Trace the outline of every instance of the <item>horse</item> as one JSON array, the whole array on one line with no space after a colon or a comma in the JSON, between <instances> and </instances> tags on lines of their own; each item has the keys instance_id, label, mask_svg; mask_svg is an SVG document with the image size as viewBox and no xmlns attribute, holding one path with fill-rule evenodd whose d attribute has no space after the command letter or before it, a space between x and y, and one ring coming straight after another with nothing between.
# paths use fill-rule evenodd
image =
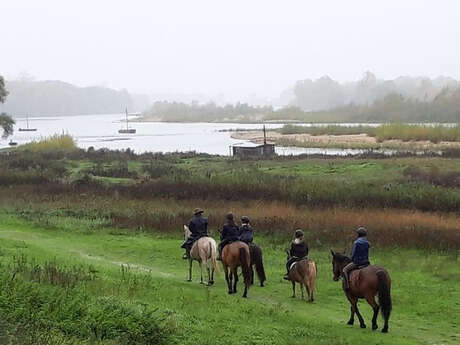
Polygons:
<instances>
[{"instance_id":1,"label":"horse","mask_svg":"<svg viewBox=\"0 0 460 345\"><path fill-rule=\"evenodd\" d=\"M237 288L238 277L237 270L239 266L241 266L244 280L244 290L243 297L247 298L247 292L251 282L250 253L248 245L244 242L240 241L236 241L226 245L222 251L222 264L225 272L225 276L228 288L228 294L237 293ZM232 279L234 279L233 287L232 284Z\"/></svg>"},{"instance_id":2,"label":"horse","mask_svg":"<svg viewBox=\"0 0 460 345\"><path fill-rule=\"evenodd\" d=\"M218 267L216 259L217 255L217 248L215 240L211 237L201 237L194 243L190 251L189 262L189 276L188 281L191 282L192 280L192 262L195 260L199 262L200 270L200 283L203 284L203 276L202 265L204 264L206 267L208 275L208 281L207 285L210 286L214 284L214 272L218 272ZM184 225L184 238L187 239L191 234L188 226Z\"/></svg>"},{"instance_id":3,"label":"horse","mask_svg":"<svg viewBox=\"0 0 460 345\"><path fill-rule=\"evenodd\" d=\"M314 293L316 285L317 269L316 264L314 261L305 258L296 262L292 264L289 270L288 277L292 284L293 293L292 298L296 298L295 291L295 284L296 282L300 284L301 298L304 299L304 287L305 287L309 302L314 302ZM287 258L290 259L290 254L291 253L287 252Z\"/></svg>"},{"instance_id":4,"label":"horse","mask_svg":"<svg viewBox=\"0 0 460 345\"><path fill-rule=\"evenodd\" d=\"M349 326L354 324L354 313L358 316L361 328L366 328L365 323L358 309L357 303L359 299L365 298L367 302L373 307L372 330L378 329L377 318L380 309L384 319L384 326L381 332L388 333L388 322L392 308L391 291L391 279L389 274L385 268L378 266L371 265L363 268L354 270L349 273L349 289L345 289L345 281L341 283L346 296L351 305L351 314L348 322ZM352 260L345 255L335 252L331 249L333 272L333 280L338 281L341 275L344 267ZM380 306L376 303L375 298L377 293Z\"/></svg>"},{"instance_id":5,"label":"horse","mask_svg":"<svg viewBox=\"0 0 460 345\"><path fill-rule=\"evenodd\" d=\"M256 245L252 243L250 245L249 243L250 259L250 267L251 281L251 285L255 284L254 283L254 271L253 267L255 266L255 268L260 284L261 287L263 287L266 280L266 277L264 269L263 260L263 254L261 248Z\"/></svg>"}]
</instances>

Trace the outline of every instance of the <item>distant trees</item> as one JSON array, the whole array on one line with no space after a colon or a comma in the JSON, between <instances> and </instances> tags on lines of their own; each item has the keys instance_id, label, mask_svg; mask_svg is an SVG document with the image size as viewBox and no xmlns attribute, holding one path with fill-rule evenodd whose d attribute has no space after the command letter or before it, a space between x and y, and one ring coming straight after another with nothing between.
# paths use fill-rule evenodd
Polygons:
<instances>
[{"instance_id":1,"label":"distant trees","mask_svg":"<svg viewBox=\"0 0 460 345\"><path fill-rule=\"evenodd\" d=\"M372 72L367 71L360 80L355 82L339 83L327 76L314 80L308 79L297 82L294 88L295 99L292 105L298 106L305 111L311 111L328 110L352 104L357 105L370 105L377 101L382 99L391 94L399 94L404 97L427 102L433 100L436 95L444 88L454 89L460 86L460 83L452 78L440 77L433 79L421 77L400 77L393 80L386 80L378 79Z\"/></svg>"},{"instance_id":2,"label":"distant trees","mask_svg":"<svg viewBox=\"0 0 460 345\"><path fill-rule=\"evenodd\" d=\"M116 90L104 87L95 86L93 87L80 87L67 83L59 81L35 81L28 79L8 81L9 96L2 109L10 114L19 115L63 116L70 115L97 114L120 113L127 107L129 111L135 111L133 97L125 90Z\"/></svg>"},{"instance_id":3,"label":"distant trees","mask_svg":"<svg viewBox=\"0 0 460 345\"><path fill-rule=\"evenodd\" d=\"M0 126L2 129L2 138L6 138L11 135L13 134L13 127L15 123L15 121L9 116L5 113L1 113L0 116ZM5 100L8 94L8 92L6 89L4 79L1 75L0 78L0 103L4 103Z\"/></svg>"}]
</instances>

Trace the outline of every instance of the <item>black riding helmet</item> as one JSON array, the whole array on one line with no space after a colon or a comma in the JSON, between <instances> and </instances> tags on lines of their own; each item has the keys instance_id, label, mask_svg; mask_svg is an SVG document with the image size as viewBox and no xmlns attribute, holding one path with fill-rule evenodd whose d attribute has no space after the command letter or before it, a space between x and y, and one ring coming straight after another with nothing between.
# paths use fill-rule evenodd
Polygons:
<instances>
[{"instance_id":1,"label":"black riding helmet","mask_svg":"<svg viewBox=\"0 0 460 345\"><path fill-rule=\"evenodd\" d=\"M363 227L359 227L354 231L359 235L357 236L362 237L367 236L367 232L365 228Z\"/></svg>"},{"instance_id":2,"label":"black riding helmet","mask_svg":"<svg viewBox=\"0 0 460 345\"><path fill-rule=\"evenodd\" d=\"M300 238L304 236L304 233L301 229L297 229L295 232L295 238Z\"/></svg>"},{"instance_id":3,"label":"black riding helmet","mask_svg":"<svg viewBox=\"0 0 460 345\"><path fill-rule=\"evenodd\" d=\"M246 224L249 223L250 223L250 221L249 217L246 216L242 216L241 218L241 222Z\"/></svg>"},{"instance_id":4,"label":"black riding helmet","mask_svg":"<svg viewBox=\"0 0 460 345\"><path fill-rule=\"evenodd\" d=\"M229 220L233 221L234 217L233 213L229 212L228 214L227 212L226 219Z\"/></svg>"}]
</instances>

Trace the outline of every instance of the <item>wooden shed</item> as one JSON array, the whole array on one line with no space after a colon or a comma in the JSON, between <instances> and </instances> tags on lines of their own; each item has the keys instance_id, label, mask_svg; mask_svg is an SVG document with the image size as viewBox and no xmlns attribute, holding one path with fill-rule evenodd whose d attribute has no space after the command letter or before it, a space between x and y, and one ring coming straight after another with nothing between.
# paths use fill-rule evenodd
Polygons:
<instances>
[{"instance_id":1,"label":"wooden shed","mask_svg":"<svg viewBox=\"0 0 460 345\"><path fill-rule=\"evenodd\" d=\"M275 155L275 144L267 143L266 138L266 131L264 125L263 129L264 135L264 143L262 144L244 143L246 144L235 145L231 146L231 153L233 156L248 157L267 156L271 156Z\"/></svg>"}]
</instances>

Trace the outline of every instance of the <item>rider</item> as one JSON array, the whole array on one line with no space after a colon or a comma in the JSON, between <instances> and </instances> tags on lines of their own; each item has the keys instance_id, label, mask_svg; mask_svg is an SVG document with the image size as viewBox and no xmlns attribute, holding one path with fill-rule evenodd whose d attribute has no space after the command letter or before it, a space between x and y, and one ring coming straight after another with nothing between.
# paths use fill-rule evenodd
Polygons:
<instances>
[{"instance_id":1,"label":"rider","mask_svg":"<svg viewBox=\"0 0 460 345\"><path fill-rule=\"evenodd\" d=\"M287 273L283 278L289 281L289 276L288 278L290 268L293 263L301 260L307 257L308 253L308 246L304 239L304 232L300 229L295 230L295 239L292 241L291 246L289 253L290 256L286 264Z\"/></svg>"},{"instance_id":2,"label":"rider","mask_svg":"<svg viewBox=\"0 0 460 345\"><path fill-rule=\"evenodd\" d=\"M207 236L207 232L208 220L202 216L204 211L200 208L196 208L194 211L194 215L189 223L189 229L191 234L184 242L181 246L181 248L185 248L186 252L183 256L183 259L187 259L190 255L190 251L195 241L202 237Z\"/></svg>"},{"instance_id":3,"label":"rider","mask_svg":"<svg viewBox=\"0 0 460 345\"><path fill-rule=\"evenodd\" d=\"M250 224L250 219L246 216L242 216L241 219L242 224L240 228L239 240L244 242L248 244L249 245L253 243L253 232L252 228Z\"/></svg>"},{"instance_id":4,"label":"rider","mask_svg":"<svg viewBox=\"0 0 460 345\"><path fill-rule=\"evenodd\" d=\"M343 268L343 276L345 284L345 289L349 289L349 274L352 270L360 267L370 265L369 256L370 244L366 238L367 232L364 227L360 227L355 230L357 234L358 238L354 241L351 254L351 259L352 261Z\"/></svg>"},{"instance_id":5,"label":"rider","mask_svg":"<svg viewBox=\"0 0 460 345\"><path fill-rule=\"evenodd\" d=\"M218 247L218 250L219 254L217 260L221 260L222 248L223 250L224 246L232 242L238 241L239 237L240 231L237 225L235 224L234 219L233 213L228 213L226 216L226 222L222 228L220 237L221 241Z\"/></svg>"}]
</instances>

